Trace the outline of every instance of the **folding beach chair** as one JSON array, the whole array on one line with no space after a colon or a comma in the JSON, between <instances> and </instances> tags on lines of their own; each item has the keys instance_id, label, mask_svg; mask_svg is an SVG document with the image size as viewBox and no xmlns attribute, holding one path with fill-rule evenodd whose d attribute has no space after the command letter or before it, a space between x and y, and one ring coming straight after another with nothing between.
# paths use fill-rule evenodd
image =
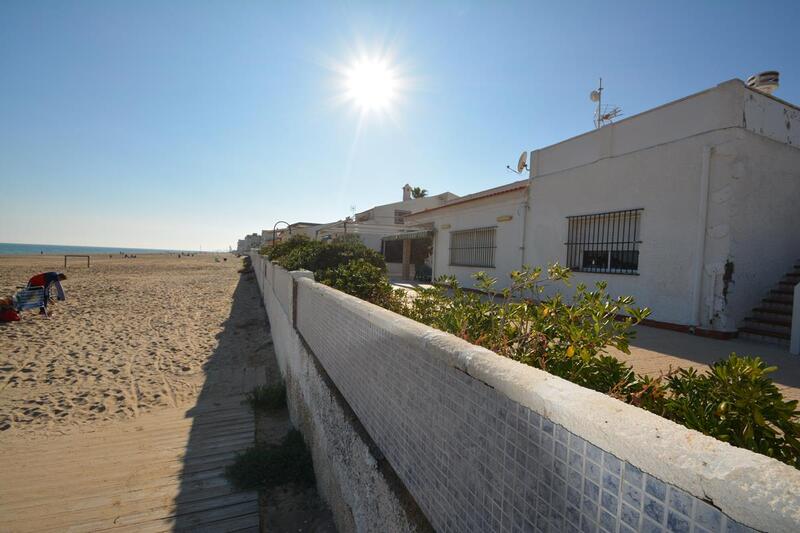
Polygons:
<instances>
[{"instance_id":1,"label":"folding beach chair","mask_svg":"<svg viewBox=\"0 0 800 533\"><path fill-rule=\"evenodd\" d=\"M45 292L44 287L33 287L29 288L23 288L17 291L17 292L13 297L14 306L17 312L30 309L40 309L44 311L45 316L47 316L46 303L46 299L48 296Z\"/></svg>"}]
</instances>

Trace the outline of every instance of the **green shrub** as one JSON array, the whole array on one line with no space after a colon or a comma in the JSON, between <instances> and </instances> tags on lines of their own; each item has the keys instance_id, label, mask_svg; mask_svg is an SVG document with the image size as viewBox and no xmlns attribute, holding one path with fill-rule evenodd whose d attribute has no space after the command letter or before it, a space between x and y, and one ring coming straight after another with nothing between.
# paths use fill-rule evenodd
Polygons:
<instances>
[{"instance_id":1,"label":"green shrub","mask_svg":"<svg viewBox=\"0 0 800 533\"><path fill-rule=\"evenodd\" d=\"M385 273L386 269L384 258L380 253L369 248L356 239L339 239L329 242L313 241L301 236L295 236L269 250L266 256L288 270L309 270L317 274L328 270L332 270L351 261L362 260L372 265Z\"/></svg>"},{"instance_id":2,"label":"green shrub","mask_svg":"<svg viewBox=\"0 0 800 533\"><path fill-rule=\"evenodd\" d=\"M282 381L281 383L269 385L261 385L256 387L251 391L246 394L245 401L254 412L275 412L280 411L286 407L286 390L285 385Z\"/></svg>"},{"instance_id":3,"label":"green shrub","mask_svg":"<svg viewBox=\"0 0 800 533\"><path fill-rule=\"evenodd\" d=\"M304 246L311 241L307 236L301 234L299 235L292 235L287 239L277 243L273 246L262 246L260 252L270 260L276 261L287 255L296 248Z\"/></svg>"},{"instance_id":4,"label":"green shrub","mask_svg":"<svg viewBox=\"0 0 800 533\"><path fill-rule=\"evenodd\" d=\"M775 371L777 367L767 367L760 358L740 357L733 353L727 360L716 362L708 373L699 373L692 368L679 370L666 378L668 393L664 406L665 416L688 427L712 436L736 446L749 449L800 468L800 425L798 421L797 400L785 401L781 392L767 375Z\"/></svg>"},{"instance_id":5,"label":"green shrub","mask_svg":"<svg viewBox=\"0 0 800 533\"><path fill-rule=\"evenodd\" d=\"M384 271L362 258L359 258L339 265L335 268L322 271L316 277L318 281L346 293L394 311L400 310L403 294L402 289L394 289L389 282Z\"/></svg>"},{"instance_id":6,"label":"green shrub","mask_svg":"<svg viewBox=\"0 0 800 533\"><path fill-rule=\"evenodd\" d=\"M607 348L612 346L627 354L634 331L630 328L648 316L650 310L637 308L630 297L611 298L604 282L598 282L592 290L579 283L571 299L559 295L545 296L545 284L570 282L570 271L553 264L543 280L541 269L524 268L510 274L510 287L501 291L494 290L496 280L483 273L476 274L476 286L490 296L464 291L453 278L438 278L436 287L419 291L417 297L401 305L400 312L411 318L588 388L602 392L734 445L766 455L800 468L800 426L796 401L786 401L767 374L775 370L756 358L739 357L733 354L726 360L715 363L707 374L691 369L680 369L660 378L637 375L628 364L607 354Z\"/></svg>"},{"instance_id":7,"label":"green shrub","mask_svg":"<svg viewBox=\"0 0 800 533\"><path fill-rule=\"evenodd\" d=\"M279 445L272 445L261 443L257 444L238 454L233 464L226 468L225 476L237 490L247 491L252 490L262 491L284 485L293 484L304 487L312 486L315 481L312 458L300 431L291 430Z\"/></svg>"}]
</instances>

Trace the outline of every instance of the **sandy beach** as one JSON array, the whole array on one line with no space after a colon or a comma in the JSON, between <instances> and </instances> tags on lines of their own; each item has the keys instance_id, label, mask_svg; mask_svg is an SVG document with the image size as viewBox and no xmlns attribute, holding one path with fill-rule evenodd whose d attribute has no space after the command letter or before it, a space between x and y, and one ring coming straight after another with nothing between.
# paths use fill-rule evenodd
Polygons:
<instances>
[{"instance_id":1,"label":"sandy beach","mask_svg":"<svg viewBox=\"0 0 800 533\"><path fill-rule=\"evenodd\" d=\"M179 258L175 255L140 255L134 259L93 255L90 269L78 259L70 259L65 283L66 301L51 305L52 316L48 319L28 310L20 322L0 324L0 435L30 437L63 433L102 426L105 422L132 418L163 407L183 407L195 402L224 323L230 315L234 290L239 280L240 260L224 253L217 263L211 254ZM0 295L10 295L33 274L44 271L63 271L63 256L0 256Z\"/></svg>"}]
</instances>

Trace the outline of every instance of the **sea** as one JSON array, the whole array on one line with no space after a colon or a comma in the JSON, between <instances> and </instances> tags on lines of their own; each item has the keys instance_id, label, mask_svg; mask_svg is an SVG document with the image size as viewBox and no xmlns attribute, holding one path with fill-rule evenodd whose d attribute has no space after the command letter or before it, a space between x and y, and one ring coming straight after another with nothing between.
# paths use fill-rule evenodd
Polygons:
<instances>
[{"instance_id":1,"label":"sea","mask_svg":"<svg viewBox=\"0 0 800 533\"><path fill-rule=\"evenodd\" d=\"M173 250L117 247L76 246L68 245L32 244L9 243L0 243L0 255L53 255L76 254L87 255L102 254L106 255L111 254L160 254L167 253L188 252L195 253L191 250Z\"/></svg>"}]
</instances>

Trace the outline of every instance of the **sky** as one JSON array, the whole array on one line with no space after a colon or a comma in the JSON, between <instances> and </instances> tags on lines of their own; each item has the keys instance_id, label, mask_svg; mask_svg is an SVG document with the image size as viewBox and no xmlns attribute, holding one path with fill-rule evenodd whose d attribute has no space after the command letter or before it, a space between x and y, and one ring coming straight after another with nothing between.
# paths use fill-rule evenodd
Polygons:
<instances>
[{"instance_id":1,"label":"sky","mask_svg":"<svg viewBox=\"0 0 800 533\"><path fill-rule=\"evenodd\" d=\"M6 0L0 3L0 242L225 250L245 234L269 228L278 220L328 222L377 205L401 200L404 183L425 188L432 194L448 191L461 195L520 179L505 168L515 165L521 151L540 148L592 129L594 105L587 96L603 76L604 102L616 104L629 116L730 80L765 70L780 70L782 83L775 96L800 104L799 2L674 1L668 2L274 2L258 1L82 2ZM352 98L352 71L362 64L381 65L393 83L393 98L374 108Z\"/></svg>"}]
</instances>

